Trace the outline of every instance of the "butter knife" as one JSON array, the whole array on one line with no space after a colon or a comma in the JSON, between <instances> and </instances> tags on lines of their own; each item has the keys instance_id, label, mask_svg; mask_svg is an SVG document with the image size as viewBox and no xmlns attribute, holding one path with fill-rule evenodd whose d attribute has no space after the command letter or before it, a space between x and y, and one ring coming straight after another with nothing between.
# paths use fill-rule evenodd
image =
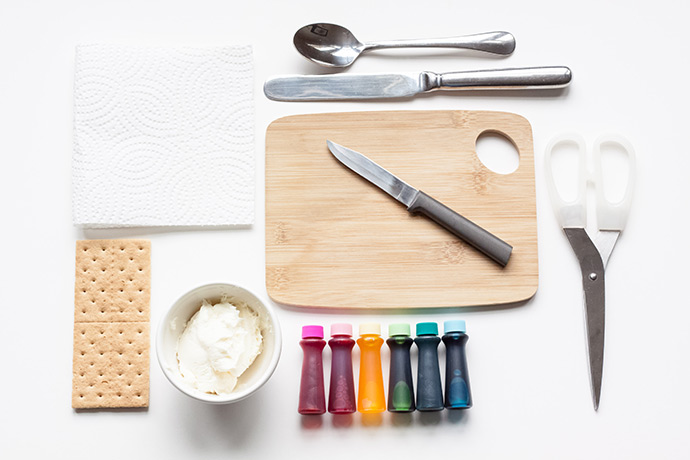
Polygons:
<instances>
[{"instance_id":1,"label":"butter knife","mask_svg":"<svg viewBox=\"0 0 690 460\"><path fill-rule=\"evenodd\" d=\"M454 211L423 192L409 185L362 154L338 144L327 140L327 144L330 151L341 163L385 192L407 207L408 212L423 214L484 254L503 267L508 263L512 250L512 246Z\"/></svg>"},{"instance_id":2,"label":"butter knife","mask_svg":"<svg viewBox=\"0 0 690 460\"><path fill-rule=\"evenodd\" d=\"M560 67L539 67L470 71L443 73L425 72L409 74L389 74L349 75L345 74L284 76L269 78L264 85L264 93L270 99L280 101L306 101L360 99L406 98L422 93L440 90L505 90L528 89L556 89L566 87L573 77L569 67Z\"/></svg>"}]
</instances>

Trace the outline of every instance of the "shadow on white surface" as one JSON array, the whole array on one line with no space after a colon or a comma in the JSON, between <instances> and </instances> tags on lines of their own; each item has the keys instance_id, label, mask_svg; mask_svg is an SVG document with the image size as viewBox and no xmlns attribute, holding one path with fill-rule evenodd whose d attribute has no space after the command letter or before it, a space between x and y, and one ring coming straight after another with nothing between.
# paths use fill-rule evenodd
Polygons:
<instances>
[{"instance_id":1,"label":"shadow on white surface","mask_svg":"<svg viewBox=\"0 0 690 460\"><path fill-rule=\"evenodd\" d=\"M442 411L434 411L432 412L419 412L419 421L420 425L425 426L435 426L440 424L442 420Z\"/></svg>"},{"instance_id":2,"label":"shadow on white surface","mask_svg":"<svg viewBox=\"0 0 690 460\"><path fill-rule=\"evenodd\" d=\"M412 49L398 50L390 49L388 50L378 50L374 52L367 52L358 59L365 59L373 65L382 63L397 62L403 57L406 62L406 70L402 73L430 70L430 65L435 65L439 59L480 58L492 67L493 62L505 59L509 56L484 53L479 51L462 49L450 50L416 50ZM336 68L321 66L298 54L303 60L300 64L298 74L308 75L313 74L337 74L350 73L355 74L384 73L386 72L373 72L356 69L363 66L356 63L347 68ZM471 68L479 70L484 68L484 63L478 63ZM458 68L465 67L466 64L458 64ZM401 73L396 70L390 73Z\"/></svg>"},{"instance_id":3,"label":"shadow on white surface","mask_svg":"<svg viewBox=\"0 0 690 460\"><path fill-rule=\"evenodd\" d=\"M364 427L379 427L383 425L383 413L373 413L371 414L361 414L361 425Z\"/></svg>"},{"instance_id":4,"label":"shadow on white surface","mask_svg":"<svg viewBox=\"0 0 690 460\"><path fill-rule=\"evenodd\" d=\"M303 312L309 312L317 314L331 313L339 315L345 315L354 313L378 315L396 313L403 313L411 315L420 314L446 314L450 312L460 311L464 313L497 311L511 309L528 305L533 301L534 297L523 301L496 305L461 307L454 306L442 307L409 307L403 306L387 308L377 308L362 306L360 307L356 306L345 308L303 306L283 304L270 299L273 304L288 311Z\"/></svg>"},{"instance_id":5,"label":"shadow on white surface","mask_svg":"<svg viewBox=\"0 0 690 460\"><path fill-rule=\"evenodd\" d=\"M391 413L391 422L393 426L398 427L410 427L413 423L413 413Z\"/></svg>"},{"instance_id":6,"label":"shadow on white surface","mask_svg":"<svg viewBox=\"0 0 690 460\"><path fill-rule=\"evenodd\" d=\"M307 430L311 430L320 429L323 425L323 417L319 415L302 415L300 419L302 428Z\"/></svg>"},{"instance_id":7,"label":"shadow on white surface","mask_svg":"<svg viewBox=\"0 0 690 460\"><path fill-rule=\"evenodd\" d=\"M417 94L415 98L429 98L438 97L441 93L444 97L461 98L495 98L499 99L512 98L520 100L525 99L548 99L567 98L569 91L569 87L564 88L546 89L516 89L512 90L508 89L470 90L460 91L447 90L441 91L434 91L427 93Z\"/></svg>"},{"instance_id":8,"label":"shadow on white surface","mask_svg":"<svg viewBox=\"0 0 690 460\"><path fill-rule=\"evenodd\" d=\"M262 437L261 420L261 415L271 412L261 408L262 403L261 398L255 396L227 405L217 405L203 404L185 397L178 400L178 409L179 419L184 426L183 432L187 435L187 442L193 445L201 452L219 447L228 448L239 451L254 444L254 438Z\"/></svg>"},{"instance_id":9,"label":"shadow on white surface","mask_svg":"<svg viewBox=\"0 0 690 460\"><path fill-rule=\"evenodd\" d=\"M341 414L339 415L332 415L332 426L335 428L348 428L354 425L354 414Z\"/></svg>"},{"instance_id":10,"label":"shadow on white surface","mask_svg":"<svg viewBox=\"0 0 690 460\"><path fill-rule=\"evenodd\" d=\"M447 410L447 418L450 423L456 425L467 425L469 420L469 410Z\"/></svg>"},{"instance_id":11,"label":"shadow on white surface","mask_svg":"<svg viewBox=\"0 0 690 460\"><path fill-rule=\"evenodd\" d=\"M91 413L94 414L106 412L115 413L135 413L144 412L144 413L149 411L149 407L133 407L131 408L86 408L74 409L74 412L78 414L87 414Z\"/></svg>"},{"instance_id":12,"label":"shadow on white surface","mask_svg":"<svg viewBox=\"0 0 690 460\"><path fill-rule=\"evenodd\" d=\"M194 231L217 232L232 230L251 230L253 225L236 225L234 226L172 226L150 227L132 227L110 228L86 228L80 227L79 232L87 239L113 239L137 237L142 237L153 234L180 233Z\"/></svg>"}]
</instances>

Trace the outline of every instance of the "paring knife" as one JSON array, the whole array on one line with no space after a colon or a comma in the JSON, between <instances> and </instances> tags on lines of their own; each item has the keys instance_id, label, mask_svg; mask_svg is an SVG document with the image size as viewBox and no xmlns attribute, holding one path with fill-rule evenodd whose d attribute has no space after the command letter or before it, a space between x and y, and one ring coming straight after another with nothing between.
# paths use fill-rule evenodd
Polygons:
<instances>
[{"instance_id":1,"label":"paring knife","mask_svg":"<svg viewBox=\"0 0 690 460\"><path fill-rule=\"evenodd\" d=\"M359 99L400 98L411 97L418 94L439 90L491 90L540 89L554 89L566 87L573 77L569 67L535 67L533 68L521 68L456 72L439 74L431 72L425 72L410 74L386 74L352 75L339 74L327 75L302 75L275 77L267 80L264 85L264 93L269 99L281 101L305 101Z\"/></svg>"},{"instance_id":2,"label":"paring knife","mask_svg":"<svg viewBox=\"0 0 690 460\"><path fill-rule=\"evenodd\" d=\"M412 187L360 153L328 140L327 145L332 154L343 164L353 171L378 187L406 206L410 213L419 213L428 217L480 251L502 266L508 263L513 247L423 192Z\"/></svg>"}]
</instances>

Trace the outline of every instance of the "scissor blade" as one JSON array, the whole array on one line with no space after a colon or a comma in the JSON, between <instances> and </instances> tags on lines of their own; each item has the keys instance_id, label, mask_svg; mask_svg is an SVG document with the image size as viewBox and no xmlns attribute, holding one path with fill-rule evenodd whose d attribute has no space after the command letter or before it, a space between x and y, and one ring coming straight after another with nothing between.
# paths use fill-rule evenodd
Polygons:
<instances>
[{"instance_id":1,"label":"scissor blade","mask_svg":"<svg viewBox=\"0 0 690 460\"><path fill-rule=\"evenodd\" d=\"M583 280L583 284L590 284L585 289L585 308L589 363L593 400L595 410L597 410L599 405L601 391L603 370L603 362L605 331L605 301L604 280L602 275L601 281Z\"/></svg>"},{"instance_id":2,"label":"scissor blade","mask_svg":"<svg viewBox=\"0 0 690 460\"><path fill-rule=\"evenodd\" d=\"M620 230L600 230L597 234L594 240L595 244L598 249L602 259L605 269L607 265L614 247L621 232Z\"/></svg>"},{"instance_id":3,"label":"scissor blade","mask_svg":"<svg viewBox=\"0 0 690 460\"><path fill-rule=\"evenodd\" d=\"M605 288L604 265L600 253L586 232L584 228L565 228L564 230L580 264L584 292L585 312L585 320L591 385L594 407L595 411L599 407L603 372L603 362L605 331Z\"/></svg>"}]
</instances>

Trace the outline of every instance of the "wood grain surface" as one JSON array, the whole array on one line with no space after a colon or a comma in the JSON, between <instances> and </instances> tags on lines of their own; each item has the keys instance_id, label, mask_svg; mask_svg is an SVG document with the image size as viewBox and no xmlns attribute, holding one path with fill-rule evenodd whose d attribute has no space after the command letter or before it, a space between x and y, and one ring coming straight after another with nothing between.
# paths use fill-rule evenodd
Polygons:
<instances>
[{"instance_id":1,"label":"wood grain surface","mask_svg":"<svg viewBox=\"0 0 690 460\"><path fill-rule=\"evenodd\" d=\"M534 296L538 283L537 234L532 130L528 121L519 115L500 112L468 111L385 111L297 115L278 119L268 127L266 137L266 285L269 296L276 302L299 307L371 308L383 309L497 305L522 301ZM326 148L327 139L359 151L414 187L429 194L515 247L509 264L504 269L425 217L410 215L401 204L338 162ZM485 167L476 154L476 140L484 132L501 133L515 144L520 156L518 170L508 175L495 173Z\"/></svg>"}]
</instances>

